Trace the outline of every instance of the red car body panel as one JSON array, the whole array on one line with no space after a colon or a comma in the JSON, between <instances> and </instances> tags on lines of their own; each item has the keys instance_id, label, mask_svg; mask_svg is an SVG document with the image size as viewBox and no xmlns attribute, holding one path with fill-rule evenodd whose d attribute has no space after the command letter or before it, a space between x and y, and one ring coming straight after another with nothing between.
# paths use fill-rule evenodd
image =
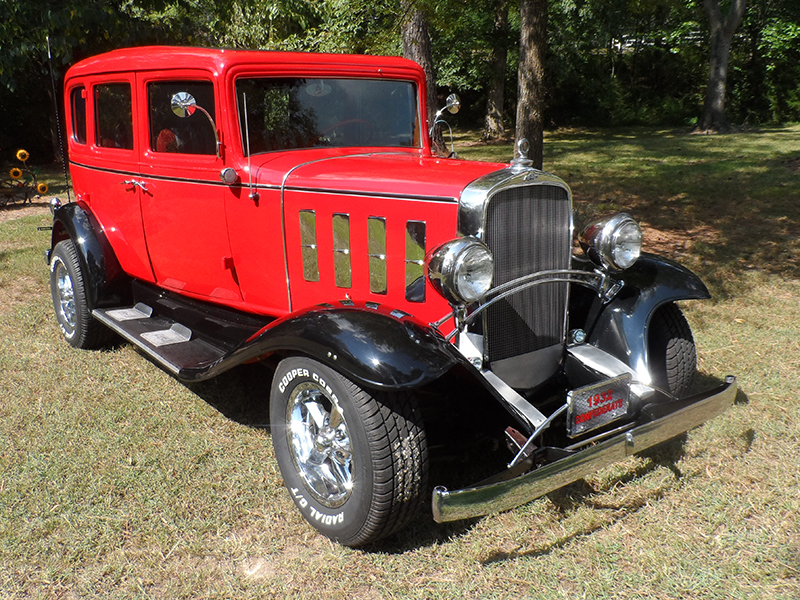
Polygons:
<instances>
[{"instance_id":1,"label":"red car body panel","mask_svg":"<svg viewBox=\"0 0 800 600\"><path fill-rule=\"evenodd\" d=\"M406 300L406 226L409 221L424 222L426 252L456 236L457 203L464 186L503 165L443 159L431 155L421 122L417 124L417 148L321 148L260 153L247 158L239 124L235 87L237 79L274 77L399 78L424 89L424 75L419 65L401 58L153 47L117 51L83 61L69 71L66 82L68 112L71 90L84 86L88 116L96 113L94 86L127 83L131 87L133 148L111 148L89 123L85 143L77 143L76 131L69 131L71 166L77 195L95 214L125 274L188 296L259 314L282 316L309 305L346 298L384 303L428 321L440 318L450 308L425 280L424 303ZM149 84L177 80L214 83L214 119L220 138L220 155L162 152L152 147L147 98ZM386 289L376 293L370 289L368 219L386 220ZM333 214L346 214L349 220L351 281L345 288L334 279ZM318 281L304 280L299 211L313 212L317 224ZM232 186L220 183L220 171L231 167L239 177ZM426 114L422 93L417 113ZM259 192L257 201L250 198L251 190Z\"/></svg>"}]
</instances>

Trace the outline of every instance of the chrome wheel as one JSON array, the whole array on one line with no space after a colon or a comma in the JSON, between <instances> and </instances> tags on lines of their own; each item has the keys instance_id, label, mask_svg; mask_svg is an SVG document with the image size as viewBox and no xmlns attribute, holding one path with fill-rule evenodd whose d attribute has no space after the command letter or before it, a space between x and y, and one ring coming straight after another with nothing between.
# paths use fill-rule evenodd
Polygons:
<instances>
[{"instance_id":1,"label":"chrome wheel","mask_svg":"<svg viewBox=\"0 0 800 600\"><path fill-rule=\"evenodd\" d=\"M77 322L76 319L75 294L72 279L69 274L66 267L62 261L60 259L55 266L54 271L57 293L58 309L65 325L71 330L75 330Z\"/></svg>"},{"instance_id":2,"label":"chrome wheel","mask_svg":"<svg viewBox=\"0 0 800 600\"><path fill-rule=\"evenodd\" d=\"M317 382L304 382L294 388L287 404L287 421L290 432L289 444L294 465L316 500L329 508L336 508L345 503L353 488L353 469L350 437L345 419L340 408Z\"/></svg>"},{"instance_id":3,"label":"chrome wheel","mask_svg":"<svg viewBox=\"0 0 800 600\"><path fill-rule=\"evenodd\" d=\"M427 501L427 445L420 412L414 394L363 389L340 373L308 357L295 356L285 358L277 365L270 392L270 419L275 454L285 485L298 509L310 525L331 539L348 546L359 547L387 536L421 514Z\"/></svg>"},{"instance_id":4,"label":"chrome wheel","mask_svg":"<svg viewBox=\"0 0 800 600\"><path fill-rule=\"evenodd\" d=\"M112 332L97 321L93 319L87 293L86 278L78 252L72 240L66 239L56 244L52 251L50 261L50 289L55 316L64 339L73 347L86 349L99 347L111 339Z\"/></svg>"}]
</instances>

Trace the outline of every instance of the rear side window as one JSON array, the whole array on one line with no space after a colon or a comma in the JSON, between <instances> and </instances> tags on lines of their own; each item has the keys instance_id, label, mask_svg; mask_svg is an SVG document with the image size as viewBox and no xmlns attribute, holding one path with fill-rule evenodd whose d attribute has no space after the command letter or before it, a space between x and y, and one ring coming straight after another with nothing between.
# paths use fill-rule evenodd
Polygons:
<instances>
[{"instance_id":1,"label":"rear side window","mask_svg":"<svg viewBox=\"0 0 800 600\"><path fill-rule=\"evenodd\" d=\"M156 152L209 155L216 155L216 141L214 128L208 116L215 120L215 109L213 83L205 81L182 81L163 81L147 83L150 149ZM177 94L182 94L183 99L190 95L198 106L187 116L179 116L172 110L172 99Z\"/></svg>"},{"instance_id":2,"label":"rear side window","mask_svg":"<svg viewBox=\"0 0 800 600\"><path fill-rule=\"evenodd\" d=\"M86 123L86 96L84 87L80 86L73 89L70 94L71 114L73 138L76 143L85 144L87 140L86 135L87 130Z\"/></svg>"},{"instance_id":3,"label":"rear side window","mask_svg":"<svg viewBox=\"0 0 800 600\"><path fill-rule=\"evenodd\" d=\"M109 148L133 149L133 134L131 88L128 83L99 84L95 88L95 109L97 141L98 145Z\"/></svg>"}]
</instances>

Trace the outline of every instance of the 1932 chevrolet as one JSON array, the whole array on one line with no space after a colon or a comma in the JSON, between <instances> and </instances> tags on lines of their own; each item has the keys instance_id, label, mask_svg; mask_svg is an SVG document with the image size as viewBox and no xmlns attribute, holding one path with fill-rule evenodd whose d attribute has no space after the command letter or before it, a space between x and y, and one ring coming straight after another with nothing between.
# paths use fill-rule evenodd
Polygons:
<instances>
[{"instance_id":1,"label":"1932 chevrolet","mask_svg":"<svg viewBox=\"0 0 800 600\"><path fill-rule=\"evenodd\" d=\"M49 261L54 309L64 338L75 348L97 348L115 332L183 382L208 379L245 362L264 361L276 368L269 396L274 450L288 491L305 518L325 536L354 547L388 536L421 514L428 494L428 456L436 442L476 429L508 446L507 467L489 479L463 489L432 488L433 519L451 521L513 508L580 478L609 463L669 439L724 411L737 393L734 377L710 392L690 395L696 360L692 333L675 301L708 298L707 289L695 275L671 261L640 252L643 234L631 216L618 214L588 225L578 237L584 253L574 252L571 190L560 178L534 169L523 155L504 165L437 157L431 150L423 71L416 64L400 58L152 47L112 52L79 62L66 75L65 92L70 165L77 201L53 205L54 219Z\"/></svg>"}]
</instances>

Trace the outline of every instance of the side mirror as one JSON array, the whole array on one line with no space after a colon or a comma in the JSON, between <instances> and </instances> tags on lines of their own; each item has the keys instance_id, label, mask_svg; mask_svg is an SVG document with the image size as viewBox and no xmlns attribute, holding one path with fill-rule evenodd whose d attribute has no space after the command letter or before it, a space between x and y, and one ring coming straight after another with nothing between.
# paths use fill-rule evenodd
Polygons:
<instances>
[{"instance_id":1,"label":"side mirror","mask_svg":"<svg viewBox=\"0 0 800 600\"><path fill-rule=\"evenodd\" d=\"M186 118L192 116L198 107L195 98L187 92L178 92L171 97L171 109L175 115L181 118Z\"/></svg>"},{"instance_id":2,"label":"side mirror","mask_svg":"<svg viewBox=\"0 0 800 600\"><path fill-rule=\"evenodd\" d=\"M218 132L214 120L204 107L198 105L193 95L187 92L176 92L171 99L171 108L174 114L180 118L186 118L190 117L198 110L202 112L207 118L211 125L214 133L216 145L216 154L217 158L221 158L221 145Z\"/></svg>"},{"instance_id":3,"label":"side mirror","mask_svg":"<svg viewBox=\"0 0 800 600\"><path fill-rule=\"evenodd\" d=\"M451 114L457 114L461 108L461 104L459 96L454 93L448 96L446 100L446 104L444 108L446 110Z\"/></svg>"},{"instance_id":4,"label":"side mirror","mask_svg":"<svg viewBox=\"0 0 800 600\"><path fill-rule=\"evenodd\" d=\"M446 111L450 114L454 115L459 112L461 105L460 99L458 95L454 93L447 96L445 106L437 111L435 115L434 121L430 128L429 135L432 140L432 143L438 145L434 138L434 133L436 129L436 126L442 124L447 125L450 134L451 144L451 157L457 157L455 153L454 146L452 129L448 123L443 119L441 118L444 112Z\"/></svg>"}]
</instances>

